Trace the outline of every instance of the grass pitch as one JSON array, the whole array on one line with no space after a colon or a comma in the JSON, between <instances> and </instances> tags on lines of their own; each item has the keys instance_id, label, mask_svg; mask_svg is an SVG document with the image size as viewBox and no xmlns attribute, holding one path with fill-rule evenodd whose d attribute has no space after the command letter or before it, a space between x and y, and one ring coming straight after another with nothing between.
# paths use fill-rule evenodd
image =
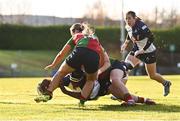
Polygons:
<instances>
[{"instance_id":1,"label":"grass pitch","mask_svg":"<svg viewBox=\"0 0 180 121\"><path fill-rule=\"evenodd\" d=\"M143 105L139 105L132 107L121 107L120 102L111 100L110 95L99 98L97 101L91 101L87 102L85 107L79 108L77 104L78 100L72 98L61 93L61 92L58 88L54 93L54 98L46 103L35 103L33 99L37 95L36 90L36 86L39 81L44 78L0 78L0 121L5 121L10 120L14 121L29 120L43 121L52 120L60 120L67 121L71 120L76 121L82 121L86 120L87 121L91 120L95 121L100 120L100 121L104 120L106 121L137 120L135 121L146 120L168 120L166 121L175 120L180 120L180 76L163 76L167 79L172 81L171 92L166 98L162 95L163 89L162 85L154 81L149 79L145 76L130 76L129 80L127 85L131 93L141 96L148 97L153 99L159 104L152 106Z\"/></svg>"}]
</instances>

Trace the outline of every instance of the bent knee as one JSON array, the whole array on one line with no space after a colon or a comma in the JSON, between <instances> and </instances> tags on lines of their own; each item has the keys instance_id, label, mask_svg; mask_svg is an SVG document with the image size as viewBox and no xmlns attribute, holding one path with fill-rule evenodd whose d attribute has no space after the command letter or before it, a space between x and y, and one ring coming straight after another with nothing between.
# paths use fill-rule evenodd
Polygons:
<instances>
[{"instance_id":1,"label":"bent knee","mask_svg":"<svg viewBox=\"0 0 180 121\"><path fill-rule=\"evenodd\" d=\"M154 80L156 78L156 74L153 74L149 75L149 78Z\"/></svg>"}]
</instances>

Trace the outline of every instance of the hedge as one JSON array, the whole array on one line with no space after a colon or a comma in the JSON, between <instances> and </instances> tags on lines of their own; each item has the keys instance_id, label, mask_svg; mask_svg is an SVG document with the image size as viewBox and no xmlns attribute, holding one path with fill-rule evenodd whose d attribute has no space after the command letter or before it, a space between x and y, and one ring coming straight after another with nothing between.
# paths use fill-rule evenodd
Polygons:
<instances>
[{"instance_id":1,"label":"hedge","mask_svg":"<svg viewBox=\"0 0 180 121\"><path fill-rule=\"evenodd\" d=\"M69 26L57 26L39 27L24 26L14 25L1 25L0 28L0 40L1 44L0 45L0 49L17 50L15 49L28 50L43 50L56 49L62 47L61 45L65 44L66 40L69 39L70 36L69 31Z\"/></svg>"},{"instance_id":2,"label":"hedge","mask_svg":"<svg viewBox=\"0 0 180 121\"><path fill-rule=\"evenodd\" d=\"M0 49L13 50L54 50L61 49L66 42L70 37L69 28L71 26L56 26L38 27L15 25L2 24L1 26L0 24L0 40L1 44L0 45ZM155 43L157 47L164 51L169 51L169 46L173 43L176 47L176 52L180 52L180 41L179 35L180 33L180 27L176 27L168 30L153 30L155 37L156 38ZM107 47L112 46L110 47L116 46L116 47L120 45L120 29L117 27L97 27L97 28L96 32L102 43L105 47Z\"/></svg>"}]
</instances>

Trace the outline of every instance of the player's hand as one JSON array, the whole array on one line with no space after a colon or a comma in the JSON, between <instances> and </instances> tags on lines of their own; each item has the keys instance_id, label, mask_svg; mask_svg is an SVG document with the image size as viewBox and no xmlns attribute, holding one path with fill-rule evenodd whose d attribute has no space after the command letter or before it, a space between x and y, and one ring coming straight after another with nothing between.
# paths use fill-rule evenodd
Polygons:
<instances>
[{"instance_id":1,"label":"player's hand","mask_svg":"<svg viewBox=\"0 0 180 121\"><path fill-rule=\"evenodd\" d=\"M52 69L56 66L52 64L49 65L44 68L45 70Z\"/></svg>"},{"instance_id":2,"label":"player's hand","mask_svg":"<svg viewBox=\"0 0 180 121\"><path fill-rule=\"evenodd\" d=\"M125 42L121 47L121 52L125 51L125 50L127 46L127 44Z\"/></svg>"},{"instance_id":3,"label":"player's hand","mask_svg":"<svg viewBox=\"0 0 180 121\"><path fill-rule=\"evenodd\" d=\"M100 75L102 72L99 68L97 75Z\"/></svg>"},{"instance_id":4,"label":"player's hand","mask_svg":"<svg viewBox=\"0 0 180 121\"><path fill-rule=\"evenodd\" d=\"M144 50L142 49L137 51L136 51L134 56L138 56L139 54L143 54L144 52Z\"/></svg>"}]
</instances>

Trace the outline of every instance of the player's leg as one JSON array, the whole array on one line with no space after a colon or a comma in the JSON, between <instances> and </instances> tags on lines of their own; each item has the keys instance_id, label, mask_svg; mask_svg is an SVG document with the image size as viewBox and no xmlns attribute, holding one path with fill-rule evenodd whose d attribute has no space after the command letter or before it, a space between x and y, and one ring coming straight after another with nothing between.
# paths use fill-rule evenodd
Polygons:
<instances>
[{"instance_id":1,"label":"player's leg","mask_svg":"<svg viewBox=\"0 0 180 121\"><path fill-rule=\"evenodd\" d=\"M126 76L121 80L123 84L124 82L124 85L126 85L128 78L128 74L126 74ZM118 100L118 98L116 96L112 95L111 98L113 100Z\"/></svg>"},{"instance_id":2,"label":"player's leg","mask_svg":"<svg viewBox=\"0 0 180 121\"><path fill-rule=\"evenodd\" d=\"M122 99L126 102L127 102L128 105L134 105L135 103L131 96L132 95L130 95L128 90L122 82L121 79L123 78L124 72L122 70L118 69L113 69L110 74L110 78L112 82L111 87L113 88L110 88L111 93L116 97Z\"/></svg>"},{"instance_id":3,"label":"player's leg","mask_svg":"<svg viewBox=\"0 0 180 121\"><path fill-rule=\"evenodd\" d=\"M81 91L81 90L83 87L86 81L84 72L80 69L78 69L76 70L71 73L67 75L62 79L63 81L63 85L70 89L70 90L75 91ZM82 107L84 106L86 101L82 100L79 100L78 106Z\"/></svg>"},{"instance_id":4,"label":"player's leg","mask_svg":"<svg viewBox=\"0 0 180 121\"><path fill-rule=\"evenodd\" d=\"M62 83L62 79L69 73L73 72L74 70L75 69L71 67L64 61L62 65L61 65L59 69L53 77L51 82L48 88L49 91L53 92L55 89L59 87L60 83Z\"/></svg>"},{"instance_id":5,"label":"player's leg","mask_svg":"<svg viewBox=\"0 0 180 121\"><path fill-rule=\"evenodd\" d=\"M140 63L140 60L135 56L134 56L136 51L138 50L138 46L135 44L134 44L132 49L127 56L125 60L125 63L126 61L128 65L128 69L131 70L138 64Z\"/></svg>"},{"instance_id":6,"label":"player's leg","mask_svg":"<svg viewBox=\"0 0 180 121\"><path fill-rule=\"evenodd\" d=\"M87 76L86 81L86 82L82 89L81 94L86 100L88 97L89 97L92 90L93 89L94 81L97 80L97 72L90 74L86 74L86 78Z\"/></svg>"},{"instance_id":7,"label":"player's leg","mask_svg":"<svg viewBox=\"0 0 180 121\"><path fill-rule=\"evenodd\" d=\"M134 56L134 51L131 51L127 56L125 60L126 68L127 66L128 70L131 70L137 65L141 62L139 59ZM126 77L123 77L121 81L123 81L124 84L126 84L128 80L128 73L126 73ZM112 95L111 98L113 100L117 100L117 97L114 95Z\"/></svg>"},{"instance_id":8,"label":"player's leg","mask_svg":"<svg viewBox=\"0 0 180 121\"><path fill-rule=\"evenodd\" d=\"M167 96L170 92L170 90L171 82L166 80L158 73L157 74L156 67L156 63L153 63L149 64L145 64L146 71L148 75L151 79L155 80L160 83L164 86L164 96Z\"/></svg>"},{"instance_id":9,"label":"player's leg","mask_svg":"<svg viewBox=\"0 0 180 121\"><path fill-rule=\"evenodd\" d=\"M156 102L149 98L145 98L145 97L138 96L131 94L132 97L136 103L140 103L150 105L155 105L156 103Z\"/></svg>"},{"instance_id":10,"label":"player's leg","mask_svg":"<svg viewBox=\"0 0 180 121\"><path fill-rule=\"evenodd\" d=\"M151 79L155 80L160 83L164 86L164 96L167 96L169 94L170 90L171 82L166 80L158 73L157 74L156 61L156 51L153 51L153 52L141 54L140 54L136 57L138 58L145 63L145 65L146 71L148 75Z\"/></svg>"},{"instance_id":11,"label":"player's leg","mask_svg":"<svg viewBox=\"0 0 180 121\"><path fill-rule=\"evenodd\" d=\"M92 91L95 80L97 80L97 73L99 65L99 56L96 52L86 49L87 50L83 50L87 53L85 55L84 53L83 59L82 61L86 77L86 81L82 89L81 94L85 99L89 99L88 98L90 95L91 91Z\"/></svg>"},{"instance_id":12,"label":"player's leg","mask_svg":"<svg viewBox=\"0 0 180 121\"><path fill-rule=\"evenodd\" d=\"M133 55L132 55L131 51L127 56L125 60L125 61L127 64L128 70L132 70L135 66L139 64L141 61Z\"/></svg>"},{"instance_id":13,"label":"player's leg","mask_svg":"<svg viewBox=\"0 0 180 121\"><path fill-rule=\"evenodd\" d=\"M81 64L81 59L82 51L78 50L79 49L74 49L72 52L61 65L59 69L53 77L49 86L47 89L47 94L42 95L38 98L35 99L35 101L38 100L46 102L47 101L51 99L53 91L57 88L58 88L61 83L63 82L62 80L67 74L72 72L76 69L79 69L82 63ZM44 101L43 99L44 97Z\"/></svg>"}]
</instances>

